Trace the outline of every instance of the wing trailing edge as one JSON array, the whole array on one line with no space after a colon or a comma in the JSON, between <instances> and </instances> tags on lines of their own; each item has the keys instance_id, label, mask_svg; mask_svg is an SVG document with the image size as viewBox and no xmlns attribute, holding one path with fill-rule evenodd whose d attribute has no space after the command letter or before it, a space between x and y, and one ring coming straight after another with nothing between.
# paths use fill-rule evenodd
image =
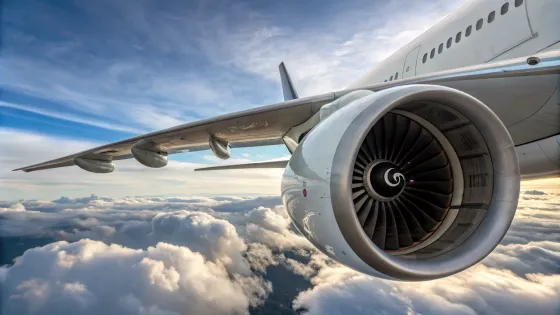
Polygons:
<instances>
[{"instance_id":1,"label":"wing trailing edge","mask_svg":"<svg viewBox=\"0 0 560 315\"><path fill-rule=\"evenodd\" d=\"M193 171L204 171L219 170L242 169L247 169L270 168L285 168L288 164L289 160L276 160L278 161L258 162L242 164L223 165L199 168Z\"/></svg>"}]
</instances>

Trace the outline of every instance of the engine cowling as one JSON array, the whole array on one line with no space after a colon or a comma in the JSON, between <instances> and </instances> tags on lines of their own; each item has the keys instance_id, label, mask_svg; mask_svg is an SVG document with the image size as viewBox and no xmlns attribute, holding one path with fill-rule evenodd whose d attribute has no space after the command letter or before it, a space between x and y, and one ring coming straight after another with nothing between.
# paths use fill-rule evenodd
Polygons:
<instances>
[{"instance_id":1,"label":"engine cowling","mask_svg":"<svg viewBox=\"0 0 560 315\"><path fill-rule=\"evenodd\" d=\"M508 229L514 216L519 195L520 176L515 148L508 131L497 116L485 105L473 97L458 90L434 85L409 85L376 92L356 91L339 99L336 111L325 118L306 135L293 154L282 179L282 198L288 212L296 226L315 246L334 259L354 269L375 276L397 280L415 281L435 279L451 275L470 267L488 255L499 243Z\"/></svg>"}]
</instances>

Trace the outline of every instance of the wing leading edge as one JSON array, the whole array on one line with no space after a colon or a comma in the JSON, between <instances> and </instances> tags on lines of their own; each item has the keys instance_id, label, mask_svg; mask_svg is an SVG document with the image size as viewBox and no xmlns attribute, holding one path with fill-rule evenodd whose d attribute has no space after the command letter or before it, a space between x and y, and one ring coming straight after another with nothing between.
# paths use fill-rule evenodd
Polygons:
<instances>
[{"instance_id":1,"label":"wing leading edge","mask_svg":"<svg viewBox=\"0 0 560 315\"><path fill-rule=\"evenodd\" d=\"M210 148L209 144L210 138L217 138L233 148L282 144L284 135L293 127L302 124L314 115L324 105L350 92L363 89L377 91L397 86L411 84L433 84L446 85L450 82L534 75L542 75L560 72L560 52L552 52L537 54L541 61L535 65L528 65L527 58L519 58L446 71L363 87L344 90L308 97L293 99L284 102L247 110L189 123L127 139L56 159L20 168L14 170L28 172L76 165L75 158L110 161L132 158L131 148L141 141L152 143L167 154L205 150ZM283 95L289 98L298 97L284 67L284 74L280 66L281 77L286 88Z\"/></svg>"}]
</instances>

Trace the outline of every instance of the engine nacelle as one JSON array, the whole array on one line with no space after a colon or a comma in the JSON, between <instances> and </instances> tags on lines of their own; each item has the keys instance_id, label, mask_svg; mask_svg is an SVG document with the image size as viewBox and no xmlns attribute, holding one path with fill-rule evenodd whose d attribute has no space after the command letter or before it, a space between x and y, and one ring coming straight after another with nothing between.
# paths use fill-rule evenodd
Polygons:
<instances>
[{"instance_id":1,"label":"engine nacelle","mask_svg":"<svg viewBox=\"0 0 560 315\"><path fill-rule=\"evenodd\" d=\"M78 157L74 159L74 163L81 168L87 171L95 173L110 173L114 171L114 164L109 160L101 160L85 158Z\"/></svg>"},{"instance_id":2,"label":"engine nacelle","mask_svg":"<svg viewBox=\"0 0 560 315\"><path fill-rule=\"evenodd\" d=\"M282 179L282 198L288 212L296 226L315 246L334 259L352 268L371 275L396 280L414 281L436 279L454 274L475 264L488 255L499 243L511 224L518 203L520 178L516 152L509 133L500 120L487 106L471 96L454 89L432 85L408 85L374 93L352 92L361 94L359 99L345 96L350 102L325 118L306 135L293 154Z\"/></svg>"}]
</instances>

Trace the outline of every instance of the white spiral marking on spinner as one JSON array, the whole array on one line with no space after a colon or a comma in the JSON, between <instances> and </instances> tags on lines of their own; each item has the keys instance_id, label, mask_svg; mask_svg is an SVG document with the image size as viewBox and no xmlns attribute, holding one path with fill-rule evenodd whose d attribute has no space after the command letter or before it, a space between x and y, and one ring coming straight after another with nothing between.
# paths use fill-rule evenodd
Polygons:
<instances>
[{"instance_id":1,"label":"white spiral marking on spinner","mask_svg":"<svg viewBox=\"0 0 560 315\"><path fill-rule=\"evenodd\" d=\"M400 184L402 178L403 182L405 179L404 175L401 173L397 172L393 174L393 179L395 182L396 183L392 183L389 179L389 172L395 168L390 168L385 172L384 177L384 179L388 186L389 185L391 187L395 187Z\"/></svg>"}]
</instances>

